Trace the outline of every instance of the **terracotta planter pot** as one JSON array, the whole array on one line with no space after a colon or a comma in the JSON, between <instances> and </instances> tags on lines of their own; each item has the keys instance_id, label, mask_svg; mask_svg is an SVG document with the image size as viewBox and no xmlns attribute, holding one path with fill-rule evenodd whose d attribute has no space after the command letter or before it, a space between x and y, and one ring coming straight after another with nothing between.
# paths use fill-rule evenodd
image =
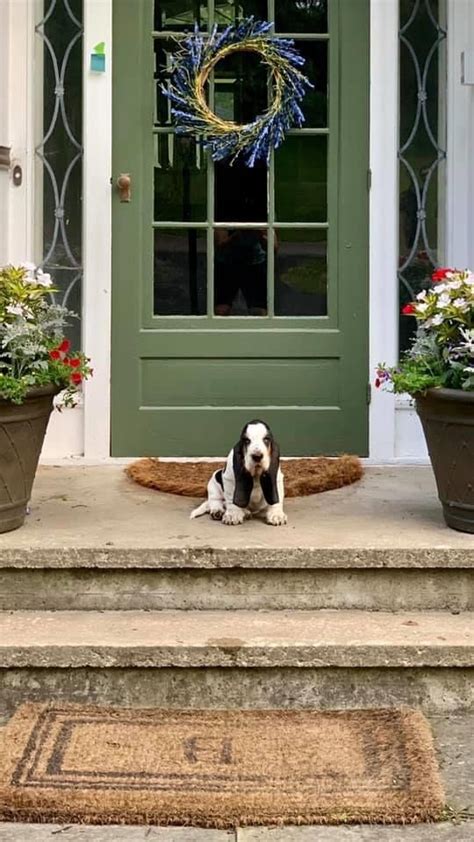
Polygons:
<instances>
[{"instance_id":1,"label":"terracotta planter pot","mask_svg":"<svg viewBox=\"0 0 474 842\"><path fill-rule=\"evenodd\" d=\"M451 528L465 532L474 533L474 393L451 389L431 389L424 395L416 395L416 407L422 423L430 457L436 479L439 497L442 503L445 521Z\"/></svg>"},{"instance_id":2,"label":"terracotta planter pot","mask_svg":"<svg viewBox=\"0 0 474 842\"><path fill-rule=\"evenodd\" d=\"M31 390L23 404L19 405L0 399L0 533L13 530L23 525L39 458L53 404L53 399L59 390L55 385L49 385Z\"/></svg>"}]
</instances>

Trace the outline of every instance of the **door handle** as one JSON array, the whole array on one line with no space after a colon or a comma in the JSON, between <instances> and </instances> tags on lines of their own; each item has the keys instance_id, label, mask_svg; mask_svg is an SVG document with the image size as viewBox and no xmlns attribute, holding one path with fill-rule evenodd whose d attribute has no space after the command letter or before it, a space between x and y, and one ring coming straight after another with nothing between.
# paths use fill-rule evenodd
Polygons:
<instances>
[{"instance_id":1,"label":"door handle","mask_svg":"<svg viewBox=\"0 0 474 842\"><path fill-rule=\"evenodd\" d=\"M130 174L126 173L122 173L117 179L116 184L119 194L120 202L126 203L131 201L131 178Z\"/></svg>"}]
</instances>

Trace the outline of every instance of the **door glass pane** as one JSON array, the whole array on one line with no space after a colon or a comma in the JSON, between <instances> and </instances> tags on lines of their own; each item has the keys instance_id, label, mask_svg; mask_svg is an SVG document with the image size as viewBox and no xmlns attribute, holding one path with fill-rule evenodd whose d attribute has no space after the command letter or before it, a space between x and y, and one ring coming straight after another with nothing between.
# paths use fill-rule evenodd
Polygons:
<instances>
[{"instance_id":1,"label":"door glass pane","mask_svg":"<svg viewBox=\"0 0 474 842\"><path fill-rule=\"evenodd\" d=\"M208 19L207 3L203 3L198 0L155 0L154 9L154 29L157 31L185 31L193 28L196 21L201 29L206 28Z\"/></svg>"},{"instance_id":2,"label":"door glass pane","mask_svg":"<svg viewBox=\"0 0 474 842\"><path fill-rule=\"evenodd\" d=\"M252 15L258 19L263 20L267 18L267 4L266 0L241 0L237 3L233 0L217 0L214 9L214 19L220 28Z\"/></svg>"},{"instance_id":3,"label":"door glass pane","mask_svg":"<svg viewBox=\"0 0 474 842\"><path fill-rule=\"evenodd\" d=\"M309 136L293 135L286 138L275 154L275 214L277 220L288 222L327 222L327 136Z\"/></svg>"},{"instance_id":4,"label":"door glass pane","mask_svg":"<svg viewBox=\"0 0 474 842\"><path fill-rule=\"evenodd\" d=\"M203 315L206 311L206 231L191 229L154 229L154 315Z\"/></svg>"},{"instance_id":5,"label":"door glass pane","mask_svg":"<svg viewBox=\"0 0 474 842\"><path fill-rule=\"evenodd\" d=\"M194 138L168 134L154 135L155 154L154 187L154 221L206 221L206 156L199 144Z\"/></svg>"},{"instance_id":6,"label":"door glass pane","mask_svg":"<svg viewBox=\"0 0 474 842\"><path fill-rule=\"evenodd\" d=\"M306 59L302 71L315 87L312 89L308 89L303 102L302 109L305 119L303 128L327 128L328 122L328 41L308 41L298 40L296 44L298 50Z\"/></svg>"},{"instance_id":7,"label":"door glass pane","mask_svg":"<svg viewBox=\"0 0 474 842\"><path fill-rule=\"evenodd\" d=\"M276 12L275 19L277 32L296 33L328 33L328 0L276 0Z\"/></svg>"},{"instance_id":8,"label":"door glass pane","mask_svg":"<svg viewBox=\"0 0 474 842\"><path fill-rule=\"evenodd\" d=\"M327 314L327 230L275 229L275 315L280 316L314 316Z\"/></svg>"},{"instance_id":9,"label":"door glass pane","mask_svg":"<svg viewBox=\"0 0 474 842\"><path fill-rule=\"evenodd\" d=\"M163 93L161 89L162 84L168 85L168 81L171 74L171 65L173 53L177 53L178 47L177 42L167 38L163 39L156 38L154 41L154 86L155 93L154 100L154 122L158 125L170 125L172 121L171 118L171 103Z\"/></svg>"},{"instance_id":10,"label":"door glass pane","mask_svg":"<svg viewBox=\"0 0 474 842\"><path fill-rule=\"evenodd\" d=\"M214 282L215 314L219 316L267 316L267 229L218 229L214 230Z\"/></svg>"},{"instance_id":11,"label":"door glass pane","mask_svg":"<svg viewBox=\"0 0 474 842\"><path fill-rule=\"evenodd\" d=\"M214 72L214 110L217 115L225 119L240 123L246 123L252 121L259 114L266 109L268 100L267 84L268 80L268 69L257 54L252 52L239 52L224 59L216 64Z\"/></svg>"},{"instance_id":12,"label":"door glass pane","mask_svg":"<svg viewBox=\"0 0 474 842\"><path fill-rule=\"evenodd\" d=\"M267 167L261 163L252 168L247 167L243 164L237 162L232 165L218 162L214 166L215 189L215 221L220 222L267 222Z\"/></svg>"}]
</instances>

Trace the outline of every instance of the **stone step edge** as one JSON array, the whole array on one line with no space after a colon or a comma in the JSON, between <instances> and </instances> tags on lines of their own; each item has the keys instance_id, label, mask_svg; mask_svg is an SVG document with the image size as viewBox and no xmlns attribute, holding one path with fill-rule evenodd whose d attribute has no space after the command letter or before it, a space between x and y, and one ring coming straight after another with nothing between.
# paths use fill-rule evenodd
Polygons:
<instances>
[{"instance_id":1,"label":"stone step edge","mask_svg":"<svg viewBox=\"0 0 474 842\"><path fill-rule=\"evenodd\" d=\"M349 667L360 668L375 667L396 668L445 667L474 668L474 612L467 612L457 615L438 611L397 613L324 609L317 611L119 611L0 612L0 668L143 667L147 668L188 667L297 667L302 668Z\"/></svg>"},{"instance_id":2,"label":"stone step edge","mask_svg":"<svg viewBox=\"0 0 474 842\"><path fill-rule=\"evenodd\" d=\"M445 548L387 548L375 547L333 548L329 547L285 548L248 547L232 548L203 546L199 547L152 547L146 548L124 547L66 547L0 547L0 569L15 568L67 569L71 568L128 569L234 569L322 569L474 569L474 547Z\"/></svg>"}]
</instances>

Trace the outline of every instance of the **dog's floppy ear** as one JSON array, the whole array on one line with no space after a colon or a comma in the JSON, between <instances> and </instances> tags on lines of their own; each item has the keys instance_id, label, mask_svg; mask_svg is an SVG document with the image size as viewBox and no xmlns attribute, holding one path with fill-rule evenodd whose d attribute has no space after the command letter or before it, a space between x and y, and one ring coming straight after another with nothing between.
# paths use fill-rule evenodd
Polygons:
<instances>
[{"instance_id":1,"label":"dog's floppy ear","mask_svg":"<svg viewBox=\"0 0 474 842\"><path fill-rule=\"evenodd\" d=\"M262 491L266 502L269 505L274 505L280 502L279 497L277 483L277 479L280 457L280 450L278 445L272 436L271 447L271 456L270 465L268 471L262 474L260 479Z\"/></svg>"},{"instance_id":2,"label":"dog's floppy ear","mask_svg":"<svg viewBox=\"0 0 474 842\"><path fill-rule=\"evenodd\" d=\"M245 468L242 436L233 449L233 466L235 485L233 499L233 504L241 508L246 508L249 503L251 494L253 487L253 479L249 473Z\"/></svg>"}]
</instances>

